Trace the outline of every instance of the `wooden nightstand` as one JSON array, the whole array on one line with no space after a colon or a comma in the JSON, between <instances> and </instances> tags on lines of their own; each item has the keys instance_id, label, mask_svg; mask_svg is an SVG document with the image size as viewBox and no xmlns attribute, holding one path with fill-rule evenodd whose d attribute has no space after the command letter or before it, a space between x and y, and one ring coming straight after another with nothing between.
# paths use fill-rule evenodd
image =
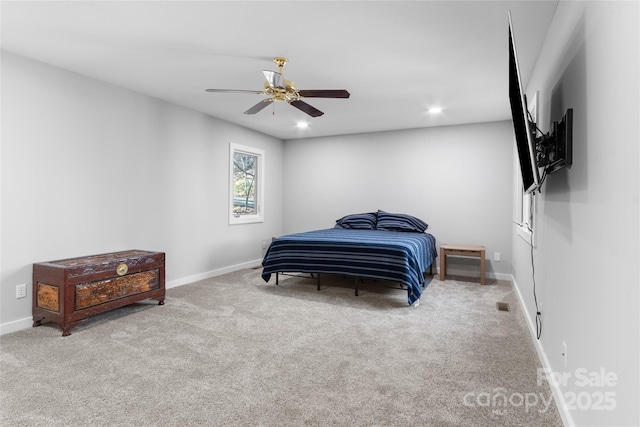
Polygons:
<instances>
[{"instance_id":1,"label":"wooden nightstand","mask_svg":"<svg viewBox=\"0 0 640 427\"><path fill-rule=\"evenodd\" d=\"M454 245L452 244L446 244L441 246L440 255L441 260L440 273L440 280L444 281L446 274L446 259L447 255L452 256L456 256L475 257L480 258L481 284L485 285L485 246Z\"/></svg>"}]
</instances>

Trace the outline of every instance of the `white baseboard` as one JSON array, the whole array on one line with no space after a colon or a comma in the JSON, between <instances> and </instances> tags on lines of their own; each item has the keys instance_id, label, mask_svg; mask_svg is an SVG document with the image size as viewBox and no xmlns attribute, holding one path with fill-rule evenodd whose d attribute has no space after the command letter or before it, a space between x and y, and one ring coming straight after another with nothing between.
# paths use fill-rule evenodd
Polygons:
<instances>
[{"instance_id":1,"label":"white baseboard","mask_svg":"<svg viewBox=\"0 0 640 427\"><path fill-rule=\"evenodd\" d=\"M536 326L533 322L522 297L520 290L513 276L511 276L511 280L515 289L521 306L523 310L533 343L537 351L538 356L542 366L547 374L547 382L551 389L555 402L564 425L564 426L573 427L575 426L571 415L567 408L562 391L556 381L551 378L549 374L553 372L541 343L537 338Z\"/></svg>"},{"instance_id":2,"label":"white baseboard","mask_svg":"<svg viewBox=\"0 0 640 427\"><path fill-rule=\"evenodd\" d=\"M476 279L480 279L480 273L472 273L468 270L462 270L447 268L447 276L451 275L452 276L468 277ZM510 274L498 273L489 272L485 272L485 278L488 279L512 281L514 277ZM440 274L440 268L434 265L434 274Z\"/></svg>"},{"instance_id":3,"label":"white baseboard","mask_svg":"<svg viewBox=\"0 0 640 427\"><path fill-rule=\"evenodd\" d=\"M209 278L244 269L256 267L261 265L263 259L260 259L251 261L226 267L219 269L210 271L203 273L169 281L165 283L166 289L173 288ZM33 318L31 317L20 319L0 324L0 336L6 334L30 328L33 324Z\"/></svg>"},{"instance_id":4,"label":"white baseboard","mask_svg":"<svg viewBox=\"0 0 640 427\"><path fill-rule=\"evenodd\" d=\"M27 329L33 326L33 319L34 318L30 317L25 318L0 324L0 336L10 333L15 332L22 330Z\"/></svg>"},{"instance_id":5,"label":"white baseboard","mask_svg":"<svg viewBox=\"0 0 640 427\"><path fill-rule=\"evenodd\" d=\"M226 267L202 273L173 280L166 282L166 289L174 288L180 286L202 280L218 276L240 270L254 267L261 266L262 259L259 259L251 261Z\"/></svg>"}]
</instances>

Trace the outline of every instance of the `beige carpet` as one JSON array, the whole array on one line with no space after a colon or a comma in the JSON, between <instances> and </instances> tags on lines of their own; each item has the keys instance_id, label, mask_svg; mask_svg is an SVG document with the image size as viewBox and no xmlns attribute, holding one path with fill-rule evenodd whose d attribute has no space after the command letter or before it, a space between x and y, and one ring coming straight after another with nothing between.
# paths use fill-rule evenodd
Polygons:
<instances>
[{"instance_id":1,"label":"beige carpet","mask_svg":"<svg viewBox=\"0 0 640 427\"><path fill-rule=\"evenodd\" d=\"M547 384L537 385L538 358L511 284L431 280L417 308L407 306L406 291L380 286L361 286L358 298L349 287L354 279L323 276L322 283L337 285L316 291L314 280L288 276L280 278L280 286L262 281L259 269L248 269L168 290L164 307L149 301L97 316L73 329L71 336L62 338L59 327L49 324L0 337L0 426L301 426L353 426L562 425ZM496 310L496 302L509 302L510 312Z\"/></svg>"}]
</instances>

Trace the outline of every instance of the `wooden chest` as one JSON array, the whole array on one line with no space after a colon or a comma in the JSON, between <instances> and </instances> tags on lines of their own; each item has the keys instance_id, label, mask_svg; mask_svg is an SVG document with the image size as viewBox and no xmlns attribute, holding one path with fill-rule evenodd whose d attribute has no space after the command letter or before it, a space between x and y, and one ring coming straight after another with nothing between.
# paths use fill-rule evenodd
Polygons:
<instances>
[{"instance_id":1,"label":"wooden chest","mask_svg":"<svg viewBox=\"0 0 640 427\"><path fill-rule=\"evenodd\" d=\"M165 297L165 254L161 252L154 252L138 250L125 251L40 263L33 264L33 310L34 327L38 326L45 320L58 324L62 328L63 336L68 336L72 328L90 316L147 299L155 299L163 306Z\"/></svg>"}]
</instances>

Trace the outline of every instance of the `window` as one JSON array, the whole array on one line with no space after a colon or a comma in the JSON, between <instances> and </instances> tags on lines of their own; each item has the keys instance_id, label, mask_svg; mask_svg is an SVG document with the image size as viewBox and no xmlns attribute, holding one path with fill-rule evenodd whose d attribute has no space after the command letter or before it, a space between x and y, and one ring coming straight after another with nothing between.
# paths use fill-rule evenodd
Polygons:
<instances>
[{"instance_id":1,"label":"window","mask_svg":"<svg viewBox=\"0 0 640 427\"><path fill-rule=\"evenodd\" d=\"M534 207L535 198L533 193L524 194L524 190L522 180L519 178L518 189L518 211L516 221L519 225L517 234L530 244L530 245L535 247L534 238ZM528 105L528 109L534 123L537 122L538 110L538 91L535 91Z\"/></svg>"},{"instance_id":2,"label":"window","mask_svg":"<svg viewBox=\"0 0 640 427\"><path fill-rule=\"evenodd\" d=\"M232 143L230 143L230 188L229 211L229 224L235 224L263 222L264 165L264 151L257 149Z\"/></svg>"},{"instance_id":3,"label":"window","mask_svg":"<svg viewBox=\"0 0 640 427\"><path fill-rule=\"evenodd\" d=\"M534 205L535 198L533 194L524 194L523 185L520 179L518 186L518 201L516 222L518 226L517 232L519 236L523 238L528 243L533 246L535 246L533 238L534 223L533 219Z\"/></svg>"}]
</instances>

